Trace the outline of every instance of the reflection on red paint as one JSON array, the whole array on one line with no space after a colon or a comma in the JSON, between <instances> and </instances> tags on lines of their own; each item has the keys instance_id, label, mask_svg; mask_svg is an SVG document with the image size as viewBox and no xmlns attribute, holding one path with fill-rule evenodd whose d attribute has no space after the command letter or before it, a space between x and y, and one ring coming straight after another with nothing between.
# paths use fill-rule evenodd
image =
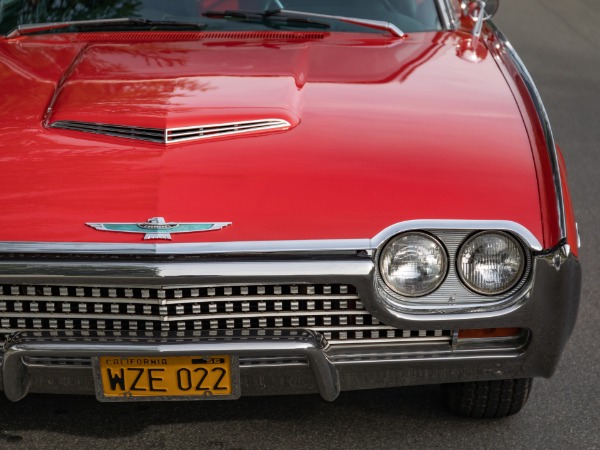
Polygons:
<instances>
[{"instance_id":1,"label":"reflection on red paint","mask_svg":"<svg viewBox=\"0 0 600 450\"><path fill-rule=\"evenodd\" d=\"M370 238L393 223L416 219L515 220L544 242L535 165L522 117L509 88L492 57L473 65L456 56L456 46L468 35L460 32L445 33L415 33L402 40L373 34L328 33L321 39L217 39L140 41L106 40L81 44L75 35L41 35L0 42L0 81L6 94L0 98L2 140L0 144L2 235L4 241L137 242L140 236L99 232L84 225L88 222L136 222L159 216L169 221L195 222L204 221L234 222L232 226L217 232L175 236L173 242ZM105 136L44 128L44 120L76 120L161 128L269 117L290 120L294 128L253 136L223 138L167 146Z\"/></svg>"}]
</instances>

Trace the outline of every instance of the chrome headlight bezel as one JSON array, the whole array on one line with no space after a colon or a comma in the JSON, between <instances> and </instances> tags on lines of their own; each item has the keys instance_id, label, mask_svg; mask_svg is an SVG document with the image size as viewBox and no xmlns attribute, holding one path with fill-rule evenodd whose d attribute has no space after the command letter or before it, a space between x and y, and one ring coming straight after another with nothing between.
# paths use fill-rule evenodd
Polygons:
<instances>
[{"instance_id":1,"label":"chrome headlight bezel","mask_svg":"<svg viewBox=\"0 0 600 450\"><path fill-rule=\"evenodd\" d=\"M507 232L496 230L484 230L472 234L466 237L457 250L455 257L455 267L458 278L465 287L475 293L487 297L495 297L503 295L511 291L522 282L524 276L527 271L529 260L528 254L520 239ZM510 283L505 285L501 290L491 291L487 291L475 285L469 281L463 272L461 261L464 249L476 239L485 235L500 235L512 241L519 253L520 259L520 264L515 276Z\"/></svg>"},{"instance_id":2,"label":"chrome headlight bezel","mask_svg":"<svg viewBox=\"0 0 600 450\"><path fill-rule=\"evenodd\" d=\"M444 282L448 276L450 269L450 261L448 251L442 241L435 236L429 233L421 231L409 231L397 235L387 241L379 253L378 262L378 267L381 278L387 287L400 296L406 298L416 299L424 297L436 291ZM386 257L386 253L397 241L410 235L422 237L430 241L439 247L442 258L442 270L440 270L441 275L435 284L423 291L416 294L405 292L400 289L392 283L388 276L384 267L384 261Z\"/></svg>"}]
</instances>

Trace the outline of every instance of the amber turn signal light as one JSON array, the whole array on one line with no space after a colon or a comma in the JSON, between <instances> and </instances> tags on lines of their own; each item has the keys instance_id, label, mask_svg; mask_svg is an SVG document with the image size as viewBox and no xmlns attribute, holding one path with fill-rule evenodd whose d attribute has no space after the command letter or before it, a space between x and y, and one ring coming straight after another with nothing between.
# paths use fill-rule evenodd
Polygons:
<instances>
[{"instance_id":1,"label":"amber turn signal light","mask_svg":"<svg viewBox=\"0 0 600 450\"><path fill-rule=\"evenodd\" d=\"M516 337L520 336L522 332L522 328L489 328L487 329L479 329L463 330L459 330L458 335L458 339L485 339L489 338L512 337Z\"/></svg>"}]
</instances>

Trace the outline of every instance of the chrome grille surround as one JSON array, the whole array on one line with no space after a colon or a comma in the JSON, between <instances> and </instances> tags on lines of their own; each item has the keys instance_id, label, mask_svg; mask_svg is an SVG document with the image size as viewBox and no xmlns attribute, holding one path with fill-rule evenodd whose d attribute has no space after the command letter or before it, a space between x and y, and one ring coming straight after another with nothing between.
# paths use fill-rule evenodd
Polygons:
<instances>
[{"instance_id":1,"label":"chrome grille surround","mask_svg":"<svg viewBox=\"0 0 600 450\"><path fill-rule=\"evenodd\" d=\"M201 125L189 127L162 129L87 122L71 121L58 121L51 124L50 128L84 132L89 133L159 143L166 144L235 135L272 130L288 130L292 125L284 119L269 119Z\"/></svg>"},{"instance_id":2,"label":"chrome grille surround","mask_svg":"<svg viewBox=\"0 0 600 450\"><path fill-rule=\"evenodd\" d=\"M355 287L343 284L288 284L268 285L190 286L167 288L21 285L1 284L0 289L0 334L8 334L20 331L55 330L81 331L90 330L115 331L178 332L189 331L299 328L312 330L321 333L331 345L344 344L438 341L451 341L451 331L401 330L382 324L364 308Z\"/></svg>"}]
</instances>

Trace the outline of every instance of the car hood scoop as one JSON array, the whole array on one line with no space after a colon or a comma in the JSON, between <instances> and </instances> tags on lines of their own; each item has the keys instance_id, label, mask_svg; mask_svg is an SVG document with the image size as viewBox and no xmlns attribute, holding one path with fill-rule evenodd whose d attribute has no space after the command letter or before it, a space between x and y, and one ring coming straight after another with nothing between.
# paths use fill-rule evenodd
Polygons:
<instances>
[{"instance_id":1,"label":"car hood scoop","mask_svg":"<svg viewBox=\"0 0 600 450\"><path fill-rule=\"evenodd\" d=\"M58 85L46 117L46 128L58 129L167 144L226 136L245 135L286 130L298 125L299 90L295 74L276 72L270 76L258 76L237 63L228 67L225 61L217 62L193 48L187 50L186 43L170 44L164 42L160 50L150 45L139 44L143 49L135 51L121 44L93 44L83 47ZM179 60L176 53L185 53L186 57Z\"/></svg>"}]
</instances>

